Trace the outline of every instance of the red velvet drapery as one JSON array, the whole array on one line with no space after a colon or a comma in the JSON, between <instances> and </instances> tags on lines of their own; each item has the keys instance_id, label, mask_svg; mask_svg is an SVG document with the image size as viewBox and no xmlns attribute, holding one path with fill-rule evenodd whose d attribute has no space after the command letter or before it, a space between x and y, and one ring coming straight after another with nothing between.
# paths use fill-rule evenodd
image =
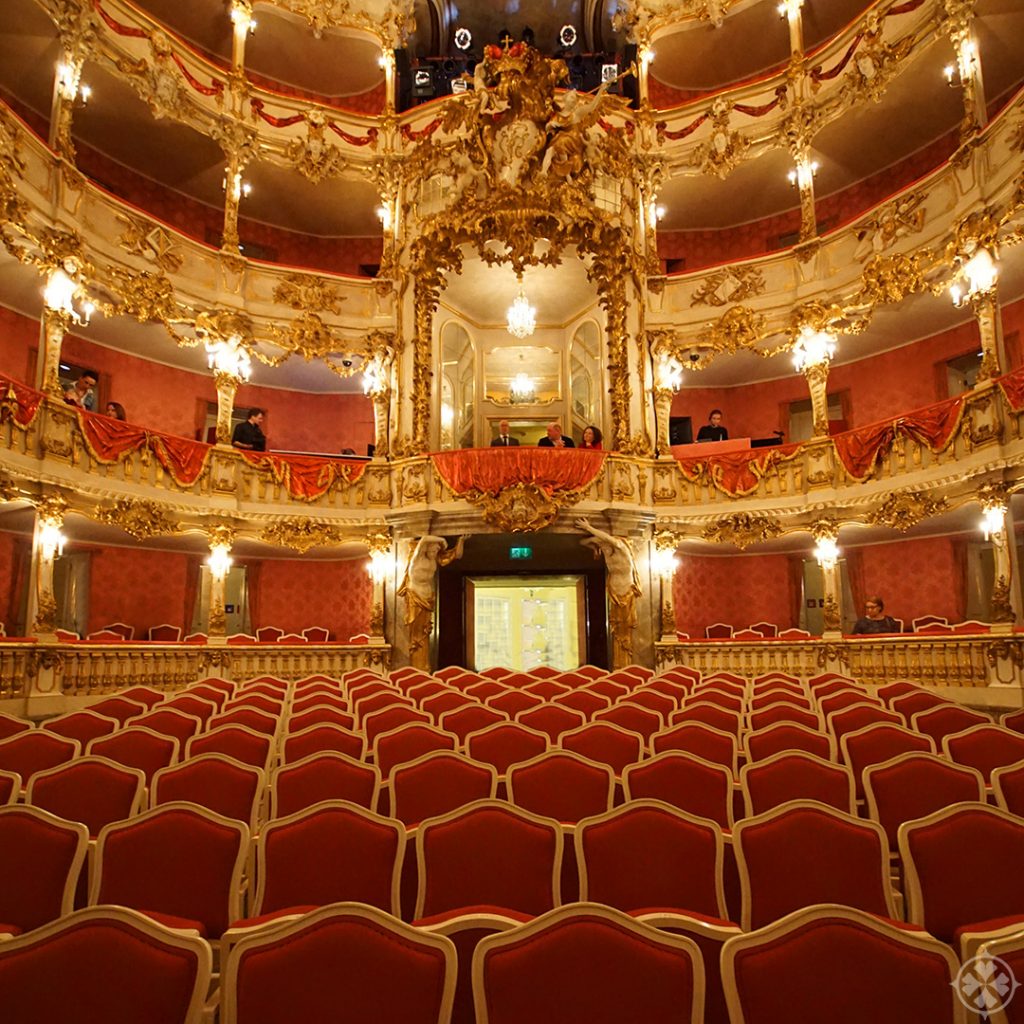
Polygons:
<instances>
[{"instance_id":1,"label":"red velvet drapery","mask_svg":"<svg viewBox=\"0 0 1024 1024\"><path fill-rule=\"evenodd\" d=\"M28 426L34 419L42 402L43 397L42 393L9 378L0 376L0 422L9 415L13 417L15 423L23 427Z\"/></svg>"},{"instance_id":2,"label":"red velvet drapery","mask_svg":"<svg viewBox=\"0 0 1024 1024\"><path fill-rule=\"evenodd\" d=\"M430 457L434 467L446 485L454 494L461 495L471 491L496 494L508 487L521 483L531 483L548 494L582 489L592 483L603 467L608 452L579 449L551 449L525 446L509 448L465 449L432 453Z\"/></svg>"},{"instance_id":3,"label":"red velvet drapery","mask_svg":"<svg viewBox=\"0 0 1024 1024\"><path fill-rule=\"evenodd\" d=\"M291 497L309 501L319 498L339 482L346 485L356 482L366 468L363 461L310 456L286 455L239 450L244 459L261 472L269 473L276 482L284 486Z\"/></svg>"},{"instance_id":4,"label":"red velvet drapery","mask_svg":"<svg viewBox=\"0 0 1024 1024\"><path fill-rule=\"evenodd\" d=\"M759 481L776 469L778 465L794 457L801 448L801 444L789 444L766 448L761 448L716 455L677 459L681 471L687 480L696 483L708 482L724 493L734 497L750 494L757 488Z\"/></svg>"}]
</instances>

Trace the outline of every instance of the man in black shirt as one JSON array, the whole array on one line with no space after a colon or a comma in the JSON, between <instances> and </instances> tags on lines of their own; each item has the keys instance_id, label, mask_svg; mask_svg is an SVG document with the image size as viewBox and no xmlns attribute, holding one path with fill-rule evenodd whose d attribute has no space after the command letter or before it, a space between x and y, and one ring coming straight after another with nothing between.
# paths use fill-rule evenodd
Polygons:
<instances>
[{"instance_id":1,"label":"man in black shirt","mask_svg":"<svg viewBox=\"0 0 1024 1024\"><path fill-rule=\"evenodd\" d=\"M558 421L553 421L548 424L546 431L546 436L542 437L538 442L538 446L543 447L568 448L574 448L575 444L571 437L566 436L562 434L561 426Z\"/></svg>"},{"instance_id":2,"label":"man in black shirt","mask_svg":"<svg viewBox=\"0 0 1024 1024\"><path fill-rule=\"evenodd\" d=\"M728 432L726 428L721 425L722 417L722 412L718 409L714 409L709 413L709 422L700 428L697 435L697 441L721 441L728 440Z\"/></svg>"},{"instance_id":3,"label":"man in black shirt","mask_svg":"<svg viewBox=\"0 0 1024 1024\"><path fill-rule=\"evenodd\" d=\"M261 452L266 451L266 437L261 428L264 417L264 410L255 406L249 410L246 421L238 424L234 429L231 442L234 447Z\"/></svg>"}]
</instances>

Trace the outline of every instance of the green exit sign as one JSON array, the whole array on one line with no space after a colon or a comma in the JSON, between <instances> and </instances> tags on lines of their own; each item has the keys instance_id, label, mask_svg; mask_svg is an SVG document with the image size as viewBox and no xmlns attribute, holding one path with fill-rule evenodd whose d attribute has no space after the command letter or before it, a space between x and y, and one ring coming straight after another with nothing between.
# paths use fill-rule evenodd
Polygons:
<instances>
[{"instance_id":1,"label":"green exit sign","mask_svg":"<svg viewBox=\"0 0 1024 1024\"><path fill-rule=\"evenodd\" d=\"M533 554L533 549L530 547L523 546L521 547L510 547L510 558L514 560L520 560L531 559Z\"/></svg>"}]
</instances>

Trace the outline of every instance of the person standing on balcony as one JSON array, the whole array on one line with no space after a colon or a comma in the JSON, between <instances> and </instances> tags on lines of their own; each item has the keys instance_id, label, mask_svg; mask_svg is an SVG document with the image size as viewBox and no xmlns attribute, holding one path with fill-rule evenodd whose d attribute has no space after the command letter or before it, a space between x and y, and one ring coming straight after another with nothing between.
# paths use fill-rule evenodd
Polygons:
<instances>
[{"instance_id":1,"label":"person standing on balcony","mask_svg":"<svg viewBox=\"0 0 1024 1024\"><path fill-rule=\"evenodd\" d=\"M249 409L246 421L236 425L232 434L232 445L237 448L262 452L266 450L266 437L261 428L264 418L264 410L257 407Z\"/></svg>"},{"instance_id":2,"label":"person standing on balcony","mask_svg":"<svg viewBox=\"0 0 1024 1024\"><path fill-rule=\"evenodd\" d=\"M571 437L563 435L561 425L558 421L552 421L547 425L546 432L546 436L542 437L538 442L538 447L569 448L574 448L575 444Z\"/></svg>"},{"instance_id":3,"label":"person standing on balcony","mask_svg":"<svg viewBox=\"0 0 1024 1024\"><path fill-rule=\"evenodd\" d=\"M722 413L720 409L714 409L710 411L708 423L701 427L698 432L696 441L700 442L705 441L721 441L728 440L728 430L722 424Z\"/></svg>"},{"instance_id":4,"label":"person standing on balcony","mask_svg":"<svg viewBox=\"0 0 1024 1024\"><path fill-rule=\"evenodd\" d=\"M64 401L68 404L87 410L91 410L93 405L93 394L98 382L98 372L90 370L85 370L74 384L64 392Z\"/></svg>"},{"instance_id":5,"label":"person standing on balcony","mask_svg":"<svg viewBox=\"0 0 1024 1024\"><path fill-rule=\"evenodd\" d=\"M502 419L499 424L499 435L490 442L490 447L508 447L519 446L519 440L510 435L510 422L506 419Z\"/></svg>"}]
</instances>

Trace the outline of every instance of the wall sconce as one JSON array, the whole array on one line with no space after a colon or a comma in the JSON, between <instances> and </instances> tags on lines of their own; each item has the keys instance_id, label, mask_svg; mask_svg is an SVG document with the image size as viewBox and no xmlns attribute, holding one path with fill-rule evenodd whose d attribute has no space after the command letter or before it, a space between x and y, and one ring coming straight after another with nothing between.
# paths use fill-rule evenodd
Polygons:
<instances>
[{"instance_id":1,"label":"wall sconce","mask_svg":"<svg viewBox=\"0 0 1024 1024\"><path fill-rule=\"evenodd\" d=\"M834 570L839 560L840 552L836 538L822 537L817 540L814 552L815 559L823 570L828 571Z\"/></svg>"},{"instance_id":2,"label":"wall sconce","mask_svg":"<svg viewBox=\"0 0 1024 1024\"><path fill-rule=\"evenodd\" d=\"M791 186L798 187L802 190L810 187L820 165L817 161L800 161L797 165L795 169L788 172L787 178Z\"/></svg>"},{"instance_id":3,"label":"wall sconce","mask_svg":"<svg viewBox=\"0 0 1024 1024\"><path fill-rule=\"evenodd\" d=\"M794 364L798 372L803 372L811 367L830 363L836 352L837 344L835 335L826 331L817 331L808 326L803 326L793 346L792 352Z\"/></svg>"},{"instance_id":4,"label":"wall sconce","mask_svg":"<svg viewBox=\"0 0 1024 1024\"><path fill-rule=\"evenodd\" d=\"M390 553L385 551L371 550L369 556L369 563L367 569L369 575L372 581L376 584L382 583L387 577L391 568L392 560Z\"/></svg>"},{"instance_id":5,"label":"wall sconce","mask_svg":"<svg viewBox=\"0 0 1024 1024\"><path fill-rule=\"evenodd\" d=\"M45 520L40 523L38 540L41 557L46 561L53 561L55 557L62 555L67 538L62 532L59 523L53 521Z\"/></svg>"},{"instance_id":6,"label":"wall sconce","mask_svg":"<svg viewBox=\"0 0 1024 1024\"><path fill-rule=\"evenodd\" d=\"M659 576L665 579L671 579L680 563L673 548L660 548L655 551L652 561L654 570Z\"/></svg>"},{"instance_id":7,"label":"wall sconce","mask_svg":"<svg viewBox=\"0 0 1024 1024\"><path fill-rule=\"evenodd\" d=\"M978 60L978 52L977 45L971 37L961 39L957 47L956 64L947 64L944 68L944 74L948 85L955 88L962 87L964 83L974 76L977 70Z\"/></svg>"},{"instance_id":8,"label":"wall sconce","mask_svg":"<svg viewBox=\"0 0 1024 1024\"><path fill-rule=\"evenodd\" d=\"M238 203L244 197L250 196L252 192L252 188L251 184L243 179L241 172L236 172L231 179L230 186L227 174L223 179L222 186L229 195L233 202Z\"/></svg>"},{"instance_id":9,"label":"wall sconce","mask_svg":"<svg viewBox=\"0 0 1024 1024\"><path fill-rule=\"evenodd\" d=\"M791 21L795 20L799 15L803 4L803 0L783 0L783 2L779 3L777 9L779 16L787 18Z\"/></svg>"},{"instance_id":10,"label":"wall sconce","mask_svg":"<svg viewBox=\"0 0 1024 1024\"><path fill-rule=\"evenodd\" d=\"M991 504L984 507L980 525L986 542L994 538L998 539L1004 532L1005 524L1006 506L999 504Z\"/></svg>"},{"instance_id":11,"label":"wall sconce","mask_svg":"<svg viewBox=\"0 0 1024 1024\"><path fill-rule=\"evenodd\" d=\"M973 300L984 296L993 291L998 280L999 268L989 248L980 247L973 256L956 271L956 279L950 289L951 298L955 306L959 308L968 304Z\"/></svg>"},{"instance_id":12,"label":"wall sconce","mask_svg":"<svg viewBox=\"0 0 1024 1024\"><path fill-rule=\"evenodd\" d=\"M657 390L678 391L682 385L683 371L682 365L674 355L662 353L658 356L655 366L655 386Z\"/></svg>"},{"instance_id":13,"label":"wall sconce","mask_svg":"<svg viewBox=\"0 0 1024 1024\"><path fill-rule=\"evenodd\" d=\"M96 308L94 303L85 296L84 290L77 278L77 267L73 260L65 260L63 264L52 270L48 276L46 285L43 291L44 303L48 310L64 315L79 326L87 326ZM80 303L80 309L75 306L76 298Z\"/></svg>"},{"instance_id":14,"label":"wall sconce","mask_svg":"<svg viewBox=\"0 0 1024 1024\"><path fill-rule=\"evenodd\" d=\"M665 207L657 203L657 200L651 200L648 205L647 212L648 228L653 231L664 217L667 211Z\"/></svg>"},{"instance_id":15,"label":"wall sconce","mask_svg":"<svg viewBox=\"0 0 1024 1024\"><path fill-rule=\"evenodd\" d=\"M207 340L205 346L208 356L209 367L217 373L222 373L242 381L248 381L251 376L252 368L251 357L241 343L241 339L234 335L226 340Z\"/></svg>"},{"instance_id":16,"label":"wall sconce","mask_svg":"<svg viewBox=\"0 0 1024 1024\"><path fill-rule=\"evenodd\" d=\"M390 203L384 203L376 209L376 214L382 225L384 231L390 231L393 224L393 219L391 205Z\"/></svg>"},{"instance_id":17,"label":"wall sconce","mask_svg":"<svg viewBox=\"0 0 1024 1024\"><path fill-rule=\"evenodd\" d=\"M82 60L65 59L58 62L56 69L56 84L58 95L65 101L72 102L78 97L84 106L92 96L92 88L80 82L82 69Z\"/></svg>"},{"instance_id":18,"label":"wall sconce","mask_svg":"<svg viewBox=\"0 0 1024 1024\"><path fill-rule=\"evenodd\" d=\"M653 61L656 55L654 50L647 47L642 47L639 55L640 59L640 63L643 68L648 68Z\"/></svg>"},{"instance_id":19,"label":"wall sconce","mask_svg":"<svg viewBox=\"0 0 1024 1024\"><path fill-rule=\"evenodd\" d=\"M222 545L211 546L211 552L206 562L213 578L219 582L223 582L233 564L233 560L230 554L230 546Z\"/></svg>"}]
</instances>

